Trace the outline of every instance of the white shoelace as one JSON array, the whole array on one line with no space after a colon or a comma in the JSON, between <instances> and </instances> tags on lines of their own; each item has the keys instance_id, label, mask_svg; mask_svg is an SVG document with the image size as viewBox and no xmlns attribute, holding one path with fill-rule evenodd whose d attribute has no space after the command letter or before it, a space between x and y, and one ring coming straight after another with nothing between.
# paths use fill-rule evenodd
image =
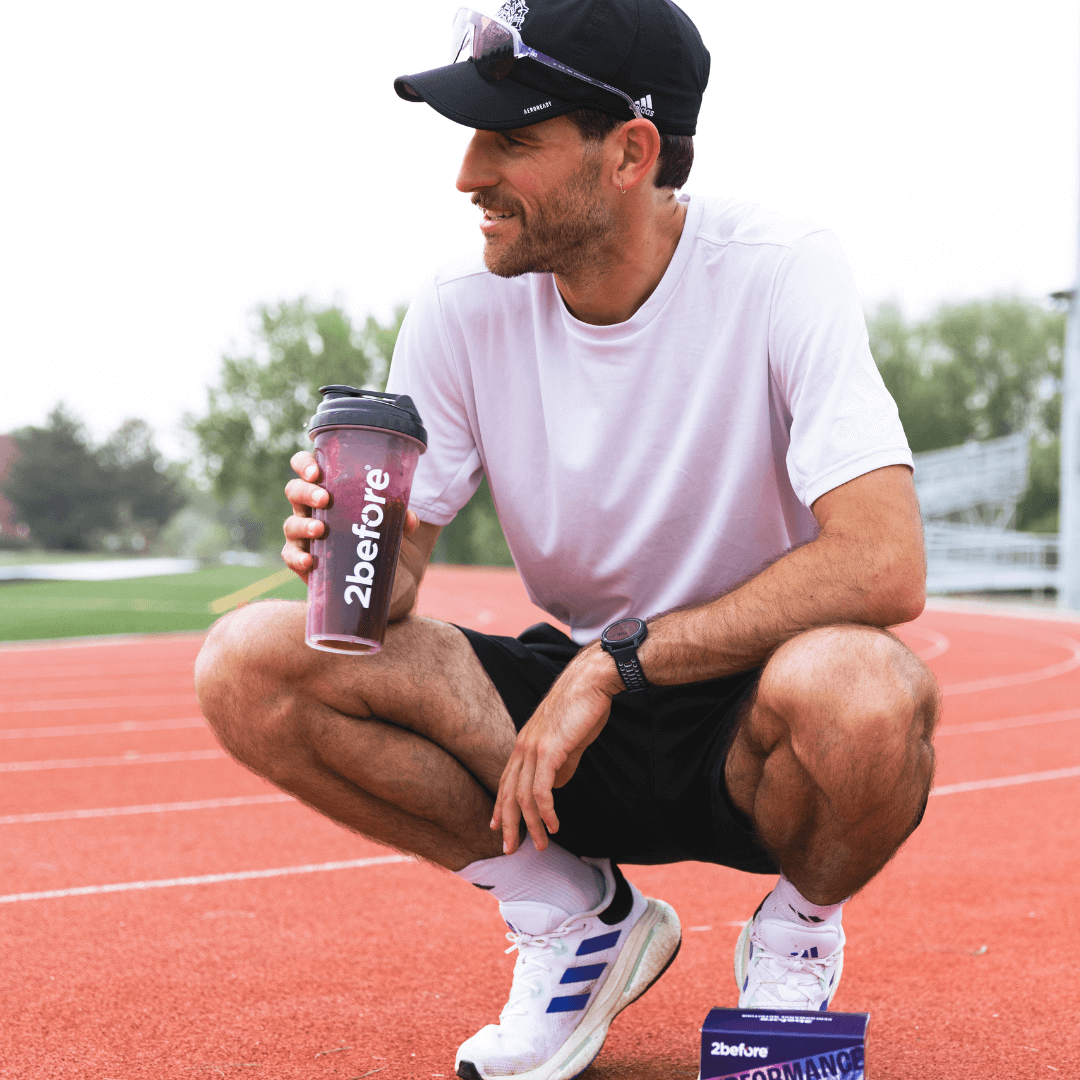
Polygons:
<instances>
[{"instance_id":1,"label":"white shoelace","mask_svg":"<svg viewBox=\"0 0 1080 1080\"><path fill-rule=\"evenodd\" d=\"M821 995L827 988L830 974L836 963L839 953L822 958L798 957L776 953L766 947L755 937L753 941L754 949L754 962L759 972L765 976L758 979L759 984L770 985L785 989L792 993L792 998L787 998L778 993L774 995L781 1000L793 1000L794 996L802 997L816 1008Z\"/></svg>"},{"instance_id":2,"label":"white shoelace","mask_svg":"<svg viewBox=\"0 0 1080 1080\"><path fill-rule=\"evenodd\" d=\"M500 1023L509 1017L529 1015L529 1009L523 1006L526 1002L545 995L545 986L542 978L532 981L534 976L544 972L550 975L554 970L549 961L566 954L566 945L560 939L582 928L582 924L568 923L542 935L509 932L504 936L512 943L504 952L508 954L518 951L519 960L516 968L510 995L500 1015Z\"/></svg>"}]
</instances>

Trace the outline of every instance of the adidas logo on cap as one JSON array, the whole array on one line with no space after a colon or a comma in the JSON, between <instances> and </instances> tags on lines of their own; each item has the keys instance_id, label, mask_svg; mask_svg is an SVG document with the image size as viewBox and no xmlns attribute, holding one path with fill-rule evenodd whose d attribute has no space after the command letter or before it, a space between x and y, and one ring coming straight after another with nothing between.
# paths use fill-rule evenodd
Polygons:
<instances>
[{"instance_id":1,"label":"adidas logo on cap","mask_svg":"<svg viewBox=\"0 0 1080 1080\"><path fill-rule=\"evenodd\" d=\"M649 94L635 101L635 103L641 111L644 116L652 117L654 114L653 104L651 94Z\"/></svg>"}]
</instances>

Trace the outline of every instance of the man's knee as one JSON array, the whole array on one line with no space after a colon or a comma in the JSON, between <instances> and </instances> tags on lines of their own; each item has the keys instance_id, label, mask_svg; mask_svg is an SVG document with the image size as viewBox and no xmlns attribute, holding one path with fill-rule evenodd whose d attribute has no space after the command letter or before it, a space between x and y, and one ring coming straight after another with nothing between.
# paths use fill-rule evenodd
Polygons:
<instances>
[{"instance_id":1,"label":"man's knee","mask_svg":"<svg viewBox=\"0 0 1080 1080\"><path fill-rule=\"evenodd\" d=\"M796 730L801 728L806 736L830 732L842 738L850 748L862 741L908 744L929 739L936 724L940 705L940 694L931 671L898 639L889 632L859 625L842 625L809 630L781 646L766 665L757 694L760 702L782 716Z\"/></svg>"},{"instance_id":2,"label":"man's knee","mask_svg":"<svg viewBox=\"0 0 1080 1080\"><path fill-rule=\"evenodd\" d=\"M226 615L212 627L195 664L195 689L202 713L224 746L240 759L251 763L269 748L295 735L295 707L306 658L303 646L304 605L279 601L251 604Z\"/></svg>"}]
</instances>

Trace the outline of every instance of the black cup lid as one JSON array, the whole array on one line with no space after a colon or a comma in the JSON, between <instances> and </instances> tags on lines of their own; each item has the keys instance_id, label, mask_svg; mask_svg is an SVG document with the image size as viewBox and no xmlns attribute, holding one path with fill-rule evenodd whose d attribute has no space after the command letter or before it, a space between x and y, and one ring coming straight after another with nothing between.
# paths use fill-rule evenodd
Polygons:
<instances>
[{"instance_id":1,"label":"black cup lid","mask_svg":"<svg viewBox=\"0 0 1080 1080\"><path fill-rule=\"evenodd\" d=\"M383 429L408 436L427 446L427 433L417 410L410 396L367 391L346 385L335 384L320 387L323 398L308 426L309 435L313 436L316 431L330 427L355 426Z\"/></svg>"}]
</instances>

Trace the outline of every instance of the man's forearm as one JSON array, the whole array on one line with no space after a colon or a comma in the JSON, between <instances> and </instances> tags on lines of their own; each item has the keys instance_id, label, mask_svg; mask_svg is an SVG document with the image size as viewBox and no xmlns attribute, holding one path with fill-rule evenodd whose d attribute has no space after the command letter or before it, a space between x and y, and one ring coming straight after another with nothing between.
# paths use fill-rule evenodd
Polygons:
<instances>
[{"instance_id":1,"label":"man's forearm","mask_svg":"<svg viewBox=\"0 0 1080 1080\"><path fill-rule=\"evenodd\" d=\"M814 505L822 527L818 538L789 552L739 587L712 602L650 620L648 637L638 654L648 680L658 685L674 685L720 677L758 667L780 645L801 632L821 626L849 623L886 627L908 621L920 614L925 600L925 563L920 516L908 470L897 465L859 478ZM616 690L620 689L617 672L599 656L590 659Z\"/></svg>"},{"instance_id":2,"label":"man's forearm","mask_svg":"<svg viewBox=\"0 0 1080 1080\"><path fill-rule=\"evenodd\" d=\"M680 684L724 676L757 667L781 644L807 629L841 623L855 623L885 627L915 618L922 609L924 573L921 566L876 565L871 553L864 552L842 539L825 535L789 553L732 593L700 607L670 614L651 623L649 636L639 653L649 681L661 685Z\"/></svg>"},{"instance_id":3,"label":"man's forearm","mask_svg":"<svg viewBox=\"0 0 1080 1080\"><path fill-rule=\"evenodd\" d=\"M926 561L923 554L921 520L909 472L899 465L864 475L824 497L813 508L822 526L819 537L787 554L734 591L700 607L674 612L649 624L649 637L640 651L647 677L657 685L674 685L746 671L765 661L771 652L792 637L814 627L850 622L873 626L889 626L917 618L926 596Z\"/></svg>"},{"instance_id":4,"label":"man's forearm","mask_svg":"<svg viewBox=\"0 0 1080 1080\"><path fill-rule=\"evenodd\" d=\"M405 618L414 610L418 597L418 591L441 527L420 521L412 531L403 537L397 564L389 617L391 622Z\"/></svg>"}]
</instances>

